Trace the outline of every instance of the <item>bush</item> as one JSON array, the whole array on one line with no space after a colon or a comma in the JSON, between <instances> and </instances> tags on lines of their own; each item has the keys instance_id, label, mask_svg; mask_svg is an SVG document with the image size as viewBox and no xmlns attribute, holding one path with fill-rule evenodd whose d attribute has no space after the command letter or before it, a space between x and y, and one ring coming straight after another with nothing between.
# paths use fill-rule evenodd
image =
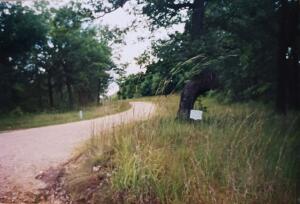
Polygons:
<instances>
[{"instance_id":1,"label":"bush","mask_svg":"<svg viewBox=\"0 0 300 204\"><path fill-rule=\"evenodd\" d=\"M24 113L21 107L17 106L17 107L13 109L10 113L10 115L15 117L19 117L24 115Z\"/></svg>"}]
</instances>

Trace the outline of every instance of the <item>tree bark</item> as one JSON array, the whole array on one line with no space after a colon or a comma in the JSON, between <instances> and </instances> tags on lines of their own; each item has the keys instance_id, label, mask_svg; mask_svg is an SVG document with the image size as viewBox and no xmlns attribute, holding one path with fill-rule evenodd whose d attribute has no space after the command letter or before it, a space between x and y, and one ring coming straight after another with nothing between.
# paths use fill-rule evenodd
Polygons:
<instances>
[{"instance_id":1,"label":"tree bark","mask_svg":"<svg viewBox=\"0 0 300 204\"><path fill-rule=\"evenodd\" d=\"M217 88L219 83L218 82L216 75L213 71L207 69L205 70L204 70L198 75L194 77L189 81L187 83L183 89L181 95L180 103L179 108L177 115L178 118L184 120L188 120L189 118L191 109L193 109L194 105L195 102L198 96L210 90L216 89Z\"/></svg>"},{"instance_id":2,"label":"tree bark","mask_svg":"<svg viewBox=\"0 0 300 204\"><path fill-rule=\"evenodd\" d=\"M298 65L299 57L299 52L297 42L299 18L299 2L289 2L286 0L281 0L280 17L279 39L278 58L278 68L277 97L276 102L277 110L282 113L286 113L287 109L292 108L299 108L299 86L298 82L299 78L299 63Z\"/></svg>"},{"instance_id":3,"label":"tree bark","mask_svg":"<svg viewBox=\"0 0 300 204\"><path fill-rule=\"evenodd\" d=\"M290 25L290 30L289 43L292 49L290 59L290 76L288 80L290 82L288 90L290 90L289 96L289 104L292 109L298 109L299 107L299 68L298 63L299 59L298 42L299 31L298 30L299 20L300 2L293 2L295 3L289 6L291 7L290 16L291 16L289 21Z\"/></svg>"},{"instance_id":4,"label":"tree bark","mask_svg":"<svg viewBox=\"0 0 300 204\"><path fill-rule=\"evenodd\" d=\"M177 116L179 119L188 120L189 118L190 112L194 105L196 99L200 95L213 88L213 83L216 78L212 71L205 70L201 73L195 77L186 84L182 91L180 99L180 103L178 112ZM198 40L203 33L204 8L204 0L194 0L192 7L191 28L190 32L191 36L191 42Z\"/></svg>"},{"instance_id":5,"label":"tree bark","mask_svg":"<svg viewBox=\"0 0 300 204\"><path fill-rule=\"evenodd\" d=\"M39 109L42 110L43 110L43 91L41 83L42 85L42 83L40 79L39 78L37 82L38 86L37 84L38 88L38 101Z\"/></svg>"},{"instance_id":6,"label":"tree bark","mask_svg":"<svg viewBox=\"0 0 300 204\"><path fill-rule=\"evenodd\" d=\"M97 92L97 105L100 105L100 91L101 85L101 81L102 80L98 79Z\"/></svg>"},{"instance_id":7,"label":"tree bark","mask_svg":"<svg viewBox=\"0 0 300 204\"><path fill-rule=\"evenodd\" d=\"M72 109L74 104L73 97L72 86L70 80L70 79L67 72L65 71L66 76L65 80L67 81L65 81L67 89L68 96L68 100L69 108Z\"/></svg>"},{"instance_id":8,"label":"tree bark","mask_svg":"<svg viewBox=\"0 0 300 204\"><path fill-rule=\"evenodd\" d=\"M191 25L191 35L192 41L197 39L202 35L203 31L204 10L204 0L194 0L194 2L192 6L192 10Z\"/></svg>"},{"instance_id":9,"label":"tree bark","mask_svg":"<svg viewBox=\"0 0 300 204\"><path fill-rule=\"evenodd\" d=\"M71 80L70 74L71 76L70 70L68 70L68 68L66 64L63 64L62 69L63 67L64 75L65 83L67 88L68 100L68 104L70 109L72 109L74 106L73 94Z\"/></svg>"},{"instance_id":10,"label":"tree bark","mask_svg":"<svg viewBox=\"0 0 300 204\"><path fill-rule=\"evenodd\" d=\"M286 98L287 92L286 94L287 80L286 82L287 76L286 78L285 63L286 57L285 55L288 47L287 43L285 30L286 26L287 6L287 2L284 0L282 2L281 0L280 18L279 39L278 60L278 71L277 76L278 74L277 91L277 97L276 102L277 110L280 112L285 113L286 111Z\"/></svg>"},{"instance_id":11,"label":"tree bark","mask_svg":"<svg viewBox=\"0 0 300 204\"><path fill-rule=\"evenodd\" d=\"M72 88L71 84L68 79L67 79L66 83L68 95L68 98L69 108L72 109L74 105L73 96Z\"/></svg>"},{"instance_id":12,"label":"tree bark","mask_svg":"<svg viewBox=\"0 0 300 204\"><path fill-rule=\"evenodd\" d=\"M53 91L52 81L51 72L48 72L47 79L48 92L49 102L50 107L53 108L54 106Z\"/></svg>"}]
</instances>

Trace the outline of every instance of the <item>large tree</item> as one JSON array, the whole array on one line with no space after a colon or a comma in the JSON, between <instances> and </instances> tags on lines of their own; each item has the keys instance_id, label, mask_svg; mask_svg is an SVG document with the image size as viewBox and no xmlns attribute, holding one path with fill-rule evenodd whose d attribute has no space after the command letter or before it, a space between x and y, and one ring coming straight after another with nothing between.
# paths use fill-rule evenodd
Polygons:
<instances>
[{"instance_id":1,"label":"large tree","mask_svg":"<svg viewBox=\"0 0 300 204\"><path fill-rule=\"evenodd\" d=\"M51 8L46 2L37 2L34 8L29 7L25 7L20 3L0 3L0 75L0 85L1 89L0 94L0 111L9 111L15 108L27 111L34 111L39 109L54 108L70 108L77 106L99 101L99 95L104 94L108 85L110 78L108 71L115 67L111 59L112 54L109 45L109 40L113 38L107 28L94 28L85 21L90 19L90 14L89 9L85 8L79 3L71 3L66 6L55 9Z\"/></svg>"},{"instance_id":2,"label":"large tree","mask_svg":"<svg viewBox=\"0 0 300 204\"><path fill-rule=\"evenodd\" d=\"M299 107L299 18L299 1L262 1L258 0L248 1L239 0L233 1L226 0L216 1L204 1L205 11L202 16L202 21L198 21L203 30L196 35L192 28L193 17L192 12L195 7L191 6L195 1L179 1L175 2L161 1L143 1L143 13L147 14L152 21L154 26L166 26L186 20L186 33L171 35L169 40L159 43L154 47L154 54L159 60L148 65L146 75L158 75L175 89L183 89L181 99L185 99L186 103L180 103L179 117L188 118L190 110L193 106L193 101L198 97L190 92L202 93L194 90L199 89L199 82L207 80L202 79L199 74L203 69L209 68L212 74L218 78L218 83L211 84L220 84L225 98L236 101L255 99L271 100L277 98L277 108L283 112L287 109ZM185 88L181 85L186 79L190 80ZM187 12L187 16L183 15L184 8ZM204 91L216 86L203 88Z\"/></svg>"},{"instance_id":3,"label":"large tree","mask_svg":"<svg viewBox=\"0 0 300 204\"><path fill-rule=\"evenodd\" d=\"M50 35L51 39L53 53L51 59L57 70L60 74L56 81L58 89L63 89L65 85L68 98L68 104L71 109L74 106L75 94L80 105L83 105L90 101L98 101L99 95L100 94L104 93L108 85L109 75L107 72L114 66L111 60L111 51L106 40L102 38L99 41L100 37L94 28L82 28L83 19L87 18L90 16L88 11L81 8L81 6L77 4L73 4L73 5L61 8L56 11L53 21L53 28Z\"/></svg>"},{"instance_id":4,"label":"large tree","mask_svg":"<svg viewBox=\"0 0 300 204\"><path fill-rule=\"evenodd\" d=\"M0 94L0 109L8 109L22 102L24 99L30 92L25 91L32 87L31 81L34 73L34 71L27 66L29 57L32 50L36 47L45 43L46 39L47 26L45 26L42 16L37 14L32 10L27 7L23 7L20 3L15 4L11 3L1 2L0 5L0 85L1 89Z\"/></svg>"},{"instance_id":5,"label":"large tree","mask_svg":"<svg viewBox=\"0 0 300 204\"><path fill-rule=\"evenodd\" d=\"M186 32L189 37L190 45L192 45L199 40L204 31L204 18L205 0L195 0L191 1L187 0L178 1L168 0L142 0L137 2L142 6L142 13L148 16L154 27L157 26L169 27L177 23L181 23L185 22L186 26ZM196 77L190 82L188 82L187 86L183 89L180 101L178 116L182 118L187 118L191 109L192 109L195 101L198 95L202 93L198 91L194 92L193 89L198 89L202 91L203 87L196 87L200 84L203 84L203 82L199 83L198 84L199 80L207 80L205 79L200 79ZM112 7L110 8L103 8L101 3L98 4L97 11L100 12L110 12L119 7L123 6L128 0L108 0Z\"/></svg>"},{"instance_id":6,"label":"large tree","mask_svg":"<svg viewBox=\"0 0 300 204\"><path fill-rule=\"evenodd\" d=\"M300 109L300 82L299 84L300 74L299 67L300 61L300 55L299 46L300 40L299 36L300 8L300 2L295 0L291 1L285 0L281 0L279 10L280 14L279 29L279 35L278 42L279 40L278 57L278 69L277 104L277 108L280 112L285 113L287 109L294 108Z\"/></svg>"}]
</instances>

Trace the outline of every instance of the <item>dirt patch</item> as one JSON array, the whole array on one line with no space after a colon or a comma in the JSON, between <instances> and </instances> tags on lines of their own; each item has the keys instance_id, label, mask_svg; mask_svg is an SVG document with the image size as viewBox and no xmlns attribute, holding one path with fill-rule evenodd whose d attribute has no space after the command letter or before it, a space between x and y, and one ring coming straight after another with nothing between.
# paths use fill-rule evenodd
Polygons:
<instances>
[{"instance_id":1,"label":"dirt patch","mask_svg":"<svg viewBox=\"0 0 300 204\"><path fill-rule=\"evenodd\" d=\"M90 167L84 175L80 175L79 170L88 158L84 154L80 158L69 163L60 170L51 170L49 175L49 172L42 176L45 182L48 182L49 186L44 192L43 196L47 202L53 203L54 201L58 203L77 204L113 204L128 203L151 204L159 204L160 202L154 193L147 193L135 194L127 190L117 191L112 187L112 180L111 182L112 175L116 169L112 161L113 155L113 151L105 152L104 160L98 165ZM79 178L76 177L77 174Z\"/></svg>"},{"instance_id":2,"label":"dirt patch","mask_svg":"<svg viewBox=\"0 0 300 204\"><path fill-rule=\"evenodd\" d=\"M24 188L15 186L8 192L3 193L0 197L0 203L18 203L30 204L34 203L49 204L47 203L56 204L66 204L70 203L70 197L66 191L63 186L63 176L65 175L66 167L64 164L56 168L52 168L52 167L36 176L36 179L43 181L46 185L46 187L39 189L34 192L30 191L24 191Z\"/></svg>"},{"instance_id":3,"label":"dirt patch","mask_svg":"<svg viewBox=\"0 0 300 204\"><path fill-rule=\"evenodd\" d=\"M41 180L47 184L46 188L40 189L39 194L35 195L35 199L34 202L42 203L61 204L72 204L107 203L115 203L108 194L110 191L110 175L105 168L99 167L93 168L88 178L84 182L77 186L77 191L80 191L80 193L74 194L69 190L68 181L69 176L78 166L84 159L82 155L76 159L73 159L65 164L57 168L50 168L46 171L39 174L36 178ZM101 194L103 196L98 196Z\"/></svg>"},{"instance_id":4,"label":"dirt patch","mask_svg":"<svg viewBox=\"0 0 300 204\"><path fill-rule=\"evenodd\" d=\"M43 181L46 185L46 187L38 190L37 192L25 192L16 187L9 193L0 197L0 203L19 203L30 204L34 203L47 204L94 204L98 203L105 204L133 203L150 204L159 204L160 202L154 194L148 193L137 195L133 194L128 191L114 191L112 187L111 176L115 168L112 163L111 159L113 155L110 152L106 160L105 160L99 165L91 167L90 171L86 173L88 175L76 183L76 182L70 185L70 176L76 179L74 176L77 171L87 158L82 154L61 165L56 168L51 168L37 175L36 179Z\"/></svg>"},{"instance_id":5,"label":"dirt patch","mask_svg":"<svg viewBox=\"0 0 300 204\"><path fill-rule=\"evenodd\" d=\"M111 184L110 179L111 177L112 167L108 162L92 167L87 173L86 171L86 176L79 180L74 182L77 179L74 172L76 172L85 161L86 159L85 155L82 155L80 158L65 166L63 177L58 180L59 184L69 196L69 201L72 203L79 204L110 203L116 203L112 200L111 191ZM70 185L70 180L71 176L73 178L72 185Z\"/></svg>"},{"instance_id":6,"label":"dirt patch","mask_svg":"<svg viewBox=\"0 0 300 204\"><path fill-rule=\"evenodd\" d=\"M25 192L21 190L21 188L15 186L15 187L12 188L10 192L6 192L1 195L0 196L0 203L19 203L17 204L23 203L27 204L28 203L38 203L38 194L37 194L30 192Z\"/></svg>"}]
</instances>

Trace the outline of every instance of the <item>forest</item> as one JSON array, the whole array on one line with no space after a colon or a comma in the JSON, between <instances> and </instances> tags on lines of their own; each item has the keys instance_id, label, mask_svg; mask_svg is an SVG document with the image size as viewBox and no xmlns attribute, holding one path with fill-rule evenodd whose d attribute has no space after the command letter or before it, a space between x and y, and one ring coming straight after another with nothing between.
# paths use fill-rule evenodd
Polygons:
<instances>
[{"instance_id":1,"label":"forest","mask_svg":"<svg viewBox=\"0 0 300 204\"><path fill-rule=\"evenodd\" d=\"M49 3L41 1L30 7L22 5L21 3L12 3L0 2L0 23L1 27L0 36L0 111L4 112L11 111L19 111L31 112L55 109L71 109L76 106L82 106L91 103L99 102L99 96L105 92L110 80L109 71L115 68L111 58L111 48L107 45L112 38L107 28L103 27L97 29L85 23L91 18L90 11L82 7L80 3L74 2L63 7L57 8L50 7Z\"/></svg>"},{"instance_id":2,"label":"forest","mask_svg":"<svg viewBox=\"0 0 300 204\"><path fill-rule=\"evenodd\" d=\"M300 56L299 47L300 43L299 26L299 1L263 1L259 0L247 1L242 0L228 1L213 1L197 0L192 3L188 1L166 1L144 0L143 5L143 14L148 16L152 23L152 27L168 27L179 22L185 23L185 32L172 34L169 39L153 42L151 49L136 59L138 63L147 67L146 72L135 74L119 80L120 90L118 94L120 98L128 98L180 92L186 83L202 71L208 69L216 73L219 83L217 90L221 99L231 102L236 102L256 100L266 102L281 112L289 110L299 109L300 84L299 79ZM186 11L187 15L182 14Z\"/></svg>"},{"instance_id":3,"label":"forest","mask_svg":"<svg viewBox=\"0 0 300 204\"><path fill-rule=\"evenodd\" d=\"M272 204L299 203L300 185L300 0L92 0L31 1L0 1L0 185L0 203L116 203L169 204L178 203L207 204ZM125 48L128 38L141 44L150 41L150 45L126 64L122 60L139 49L134 46L121 56L117 54L117 48ZM100 23L105 17L113 14L118 15L114 21L125 21L119 11L125 12L133 17L133 21L125 27L113 27ZM118 84L119 89L113 96L106 97L111 82ZM134 73L129 72L133 65L141 68ZM158 39L160 31L167 37ZM141 35L128 36L131 31ZM40 181L46 186L41 190ZM192 113L196 113L198 118L192 117ZM151 34L145 37L143 32Z\"/></svg>"},{"instance_id":4,"label":"forest","mask_svg":"<svg viewBox=\"0 0 300 204\"><path fill-rule=\"evenodd\" d=\"M217 92L222 99L229 101L240 101L259 100L270 104L280 112L299 109L300 98L299 67L299 0L265 1L256 0L252 1L205 0L189 1L169 1L143 0L135 3L142 8L138 15L146 16L150 24L150 30L171 27L179 23L185 23L184 33L178 32L170 34L168 39L152 41L152 48L136 58L137 64L146 68L146 72L127 76L121 75L118 80L119 88L118 97L122 99L144 96L163 95L180 92L186 83L204 70L208 69L216 73L218 84ZM48 2L37 3L30 7L17 3L1 3L0 13L1 17L0 57L1 74L0 111L19 109L27 111L34 111L57 108L66 108L71 109L75 106L80 106L99 101L100 95L105 93L111 78L108 71L120 69L112 60L112 51L109 43L117 39L121 34L105 27L90 26L96 15L110 13L124 6L128 1L120 0L110 0L106 2L91 1L83 3L75 2L59 8L50 7Z\"/></svg>"}]
</instances>

